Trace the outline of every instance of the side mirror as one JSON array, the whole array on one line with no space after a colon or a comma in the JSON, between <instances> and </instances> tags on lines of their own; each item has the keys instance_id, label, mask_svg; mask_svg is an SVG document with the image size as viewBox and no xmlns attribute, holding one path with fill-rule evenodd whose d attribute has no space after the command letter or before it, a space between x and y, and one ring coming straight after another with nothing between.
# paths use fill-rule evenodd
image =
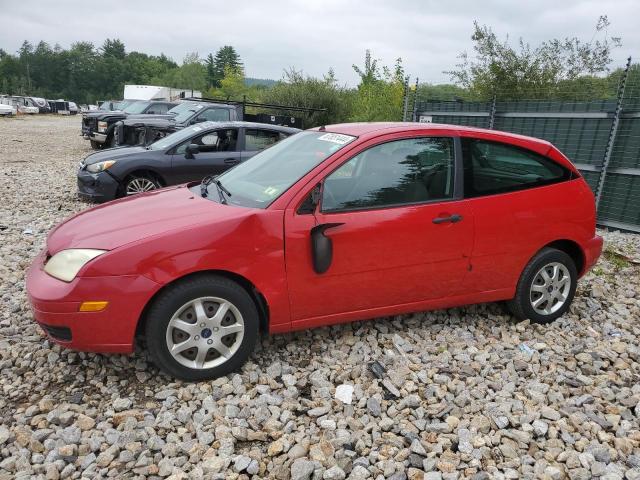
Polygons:
<instances>
[{"instance_id":1,"label":"side mirror","mask_svg":"<svg viewBox=\"0 0 640 480\"><path fill-rule=\"evenodd\" d=\"M319 274L325 273L329 268L332 262L333 248L333 241L323 233L328 229L343 225L343 223L328 223L317 225L311 229L312 258L314 271Z\"/></svg>"},{"instance_id":2,"label":"side mirror","mask_svg":"<svg viewBox=\"0 0 640 480\"><path fill-rule=\"evenodd\" d=\"M189 144L186 148L185 153L185 157L190 159L195 157L193 155L200 152L200 146L196 144Z\"/></svg>"}]
</instances>

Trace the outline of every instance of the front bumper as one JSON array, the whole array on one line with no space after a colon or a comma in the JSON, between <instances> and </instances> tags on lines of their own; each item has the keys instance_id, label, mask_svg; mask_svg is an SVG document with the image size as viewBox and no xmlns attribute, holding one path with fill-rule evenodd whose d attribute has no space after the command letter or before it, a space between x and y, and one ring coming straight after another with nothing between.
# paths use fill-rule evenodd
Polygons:
<instances>
[{"instance_id":1,"label":"front bumper","mask_svg":"<svg viewBox=\"0 0 640 480\"><path fill-rule=\"evenodd\" d=\"M134 338L138 321L147 302L160 286L146 277L137 275L102 277L77 277L70 284L54 278L43 271L45 252L41 252L27 272L26 287L35 320L53 342L74 350L113 353L132 353L134 346ZM79 312L79 306L84 301L108 301L109 304L105 310L98 312Z\"/></svg>"},{"instance_id":2,"label":"front bumper","mask_svg":"<svg viewBox=\"0 0 640 480\"><path fill-rule=\"evenodd\" d=\"M603 248L603 239L600 235L596 235L587 242L584 249L585 261L584 267L580 275L581 276L585 274L595 265L599 258L602 252Z\"/></svg>"},{"instance_id":3,"label":"front bumper","mask_svg":"<svg viewBox=\"0 0 640 480\"><path fill-rule=\"evenodd\" d=\"M105 171L93 174L84 170L79 170L77 174L78 194L82 199L97 202L103 202L115 199L117 195L120 184L114 177Z\"/></svg>"},{"instance_id":4,"label":"front bumper","mask_svg":"<svg viewBox=\"0 0 640 480\"><path fill-rule=\"evenodd\" d=\"M87 135L87 139L100 143L105 143L107 139L107 135L100 133L94 132Z\"/></svg>"}]
</instances>

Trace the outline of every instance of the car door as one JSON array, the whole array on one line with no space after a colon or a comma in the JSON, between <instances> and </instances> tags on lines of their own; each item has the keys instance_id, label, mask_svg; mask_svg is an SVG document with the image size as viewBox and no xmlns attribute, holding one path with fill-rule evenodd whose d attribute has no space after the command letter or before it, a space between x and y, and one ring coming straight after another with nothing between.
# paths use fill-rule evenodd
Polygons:
<instances>
[{"instance_id":1,"label":"car door","mask_svg":"<svg viewBox=\"0 0 640 480\"><path fill-rule=\"evenodd\" d=\"M571 178L571 172L540 153L517 145L502 142L488 134L482 135L461 138L464 169L464 194L474 214L476 229L476 238L472 256L472 270L466 281L466 290L471 293L505 290L513 291L525 265L536 251L550 241L559 238L554 231L567 225L567 219L580 218L580 203L566 196L566 190L555 184ZM542 146L547 151L549 146Z\"/></svg>"},{"instance_id":2,"label":"car door","mask_svg":"<svg viewBox=\"0 0 640 480\"><path fill-rule=\"evenodd\" d=\"M281 140L289 136L283 132L264 128L248 128L244 130L244 147L242 150L242 161L244 161Z\"/></svg>"},{"instance_id":3,"label":"car door","mask_svg":"<svg viewBox=\"0 0 640 480\"><path fill-rule=\"evenodd\" d=\"M176 147L172 155L172 177L175 183L182 183L190 181L198 181L208 175L218 175L241 161L241 155L237 148L238 142L238 128L224 128L200 132ZM190 154L186 151L189 144L198 145L200 151Z\"/></svg>"},{"instance_id":4,"label":"car door","mask_svg":"<svg viewBox=\"0 0 640 480\"><path fill-rule=\"evenodd\" d=\"M421 137L392 140L362 150L327 176L322 183L321 203L314 213L292 207L285 215L285 256L293 322L304 322L312 325L314 318L364 311L385 307L411 304L458 294L467 271L473 242L473 220L470 210L461 198L461 185L456 174L456 139L449 137ZM332 242L332 259L329 268L322 274L315 269L311 243L311 230L325 229L324 233Z\"/></svg>"}]
</instances>

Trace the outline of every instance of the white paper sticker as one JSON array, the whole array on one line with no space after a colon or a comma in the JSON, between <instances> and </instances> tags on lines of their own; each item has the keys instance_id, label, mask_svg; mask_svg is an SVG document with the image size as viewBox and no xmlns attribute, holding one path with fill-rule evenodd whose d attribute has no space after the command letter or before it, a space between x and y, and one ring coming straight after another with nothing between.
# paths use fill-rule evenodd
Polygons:
<instances>
[{"instance_id":1,"label":"white paper sticker","mask_svg":"<svg viewBox=\"0 0 640 480\"><path fill-rule=\"evenodd\" d=\"M197 132L203 129L197 126L192 129Z\"/></svg>"},{"instance_id":2,"label":"white paper sticker","mask_svg":"<svg viewBox=\"0 0 640 480\"><path fill-rule=\"evenodd\" d=\"M320 140L326 141L338 144L343 145L349 142L355 138L355 137L347 135L334 133L327 133L317 138Z\"/></svg>"}]
</instances>

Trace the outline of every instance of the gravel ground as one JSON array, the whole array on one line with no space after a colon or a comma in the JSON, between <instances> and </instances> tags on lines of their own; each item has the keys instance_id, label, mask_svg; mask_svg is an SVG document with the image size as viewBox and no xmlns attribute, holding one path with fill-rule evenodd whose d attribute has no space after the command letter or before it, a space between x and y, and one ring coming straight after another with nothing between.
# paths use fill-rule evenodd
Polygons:
<instances>
[{"instance_id":1,"label":"gravel ground","mask_svg":"<svg viewBox=\"0 0 640 480\"><path fill-rule=\"evenodd\" d=\"M185 384L161 375L140 352L130 357L70 352L50 343L33 323L24 291L24 272L32 257L42 248L48 230L65 217L88 206L75 198L75 166L89 148L79 135L80 117L37 116L0 121L0 479L11 478L247 478L342 479L571 478L640 479L640 327L640 295L639 236L605 232L607 252L595 269L581 281L571 312L548 327L516 322L495 304L381 319L263 339L242 372L210 382ZM351 404L335 399L336 386L341 392L352 393ZM379 379L371 372L370 363L376 364Z\"/></svg>"}]
</instances>

